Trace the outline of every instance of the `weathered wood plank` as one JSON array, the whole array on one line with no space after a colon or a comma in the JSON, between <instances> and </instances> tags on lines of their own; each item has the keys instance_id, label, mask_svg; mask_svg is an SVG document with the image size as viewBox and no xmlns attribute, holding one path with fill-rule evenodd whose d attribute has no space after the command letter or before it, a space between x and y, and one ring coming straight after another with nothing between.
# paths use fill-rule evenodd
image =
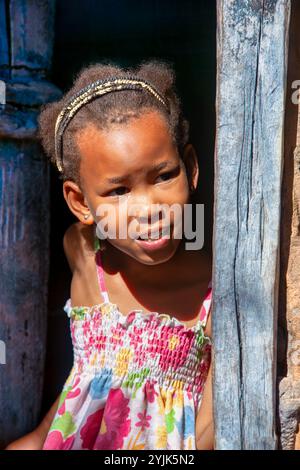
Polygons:
<instances>
[{"instance_id":1,"label":"weathered wood plank","mask_svg":"<svg viewBox=\"0 0 300 470\"><path fill-rule=\"evenodd\" d=\"M52 58L52 54L54 34L54 22L55 0L45 0L21 2L18 0L9 0L9 7L11 31L10 37L11 41L11 63L13 76L28 75L34 71L43 74L48 68Z\"/></svg>"},{"instance_id":2,"label":"weathered wood plank","mask_svg":"<svg viewBox=\"0 0 300 470\"><path fill-rule=\"evenodd\" d=\"M49 169L36 142L30 141L7 141L0 141L0 262L1 266L0 285L1 296L0 307L0 339L6 344L6 363L0 366L0 449L4 445L32 430L38 423L43 385L47 315L47 288L49 261L47 254L49 250Z\"/></svg>"},{"instance_id":3,"label":"weathered wood plank","mask_svg":"<svg viewBox=\"0 0 300 470\"><path fill-rule=\"evenodd\" d=\"M46 37L50 37L46 49L51 50L53 17L47 17L53 6L53 0L31 1L6 1L6 14L14 7L13 13L6 17L5 32L10 42L8 68L0 68L0 78L5 80L7 93L5 106L0 108L0 288L1 295L0 306L0 347L5 346L5 362L0 356L0 448L33 429L39 422L43 387L46 346L47 304L49 260L49 234L50 230L49 205L50 168L42 154L42 150L37 140L37 120L40 105L57 98L61 95L58 89L43 79L43 75L51 66L49 55L42 56L45 46ZM26 23L18 22L24 16ZM38 29L36 23L37 17L40 23Z\"/></svg>"},{"instance_id":4,"label":"weathered wood plank","mask_svg":"<svg viewBox=\"0 0 300 470\"><path fill-rule=\"evenodd\" d=\"M8 67L9 63L8 37L7 27L7 23L6 10L5 0L0 0L0 66L1 68Z\"/></svg>"},{"instance_id":5,"label":"weathered wood plank","mask_svg":"<svg viewBox=\"0 0 300 470\"><path fill-rule=\"evenodd\" d=\"M214 265L213 280L214 288L213 311L214 365L215 445L217 449L274 449L278 445L275 430L276 352L280 207L283 152L283 131L286 83L287 39L290 11L290 0L218 0L217 5L217 64L217 128L215 169L214 246Z\"/></svg>"}]
</instances>

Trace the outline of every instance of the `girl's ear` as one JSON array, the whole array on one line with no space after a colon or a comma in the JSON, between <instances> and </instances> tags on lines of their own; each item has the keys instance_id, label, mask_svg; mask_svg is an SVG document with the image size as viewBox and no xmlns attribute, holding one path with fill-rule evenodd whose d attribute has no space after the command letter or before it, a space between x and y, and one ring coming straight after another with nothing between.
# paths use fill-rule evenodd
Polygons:
<instances>
[{"instance_id":1,"label":"girl's ear","mask_svg":"<svg viewBox=\"0 0 300 470\"><path fill-rule=\"evenodd\" d=\"M193 192L196 188L198 183L199 171L198 160L196 152L193 146L193 145L188 143L184 148L183 155L182 159L185 165L188 181L190 190Z\"/></svg>"},{"instance_id":2,"label":"girl's ear","mask_svg":"<svg viewBox=\"0 0 300 470\"><path fill-rule=\"evenodd\" d=\"M67 204L68 204L69 208L73 214L77 217L79 221L86 225L90 225L94 223L94 220L87 203L86 199L77 184L72 181L66 180L63 185L63 194Z\"/></svg>"}]
</instances>

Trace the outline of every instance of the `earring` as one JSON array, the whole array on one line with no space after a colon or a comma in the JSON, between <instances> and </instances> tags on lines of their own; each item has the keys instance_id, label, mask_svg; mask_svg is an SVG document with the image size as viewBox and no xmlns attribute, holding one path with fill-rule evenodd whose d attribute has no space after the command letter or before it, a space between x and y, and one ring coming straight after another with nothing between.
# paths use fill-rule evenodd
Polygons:
<instances>
[{"instance_id":1,"label":"earring","mask_svg":"<svg viewBox=\"0 0 300 470\"><path fill-rule=\"evenodd\" d=\"M86 220L88 219L90 214L85 214L84 217L85 221Z\"/></svg>"}]
</instances>

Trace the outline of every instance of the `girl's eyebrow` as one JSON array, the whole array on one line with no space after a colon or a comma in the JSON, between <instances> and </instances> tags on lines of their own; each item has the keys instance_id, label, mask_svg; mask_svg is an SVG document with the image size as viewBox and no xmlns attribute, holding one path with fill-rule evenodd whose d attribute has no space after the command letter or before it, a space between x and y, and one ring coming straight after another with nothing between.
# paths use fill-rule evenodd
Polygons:
<instances>
[{"instance_id":1,"label":"girl's eyebrow","mask_svg":"<svg viewBox=\"0 0 300 470\"><path fill-rule=\"evenodd\" d=\"M128 174L123 176L117 177L108 178L105 180L109 183L114 184L118 184L123 182L128 179L131 175L132 174ZM152 167L150 171L158 171L166 167L167 166L171 165L174 163L170 160L166 160Z\"/></svg>"}]
</instances>

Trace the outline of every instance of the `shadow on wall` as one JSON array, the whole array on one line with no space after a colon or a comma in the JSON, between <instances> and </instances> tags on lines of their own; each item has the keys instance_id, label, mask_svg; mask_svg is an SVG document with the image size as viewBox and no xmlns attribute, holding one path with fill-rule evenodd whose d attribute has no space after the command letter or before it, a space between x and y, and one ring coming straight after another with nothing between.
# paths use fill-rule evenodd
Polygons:
<instances>
[{"instance_id":1,"label":"shadow on wall","mask_svg":"<svg viewBox=\"0 0 300 470\"><path fill-rule=\"evenodd\" d=\"M200 201L205 204L205 246L211 247L213 196L213 187L215 114L216 20L215 3L210 0L195 0L191 1L167 0L102 1L88 0L66 0L57 3L53 65L51 81L64 91L70 87L74 77L82 67L100 61L109 60L124 66L134 66L146 59L153 58L171 61L175 68L177 76L177 87L182 100L184 113L191 125L191 141L197 150L200 165L199 186ZM51 226L48 336L42 415L47 411L60 392L63 384L72 366L73 359L68 317L62 308L70 293L71 274L63 252L62 242L64 233L68 226L76 220L67 207L62 194L62 183L58 179L56 171L51 168Z\"/></svg>"}]
</instances>

